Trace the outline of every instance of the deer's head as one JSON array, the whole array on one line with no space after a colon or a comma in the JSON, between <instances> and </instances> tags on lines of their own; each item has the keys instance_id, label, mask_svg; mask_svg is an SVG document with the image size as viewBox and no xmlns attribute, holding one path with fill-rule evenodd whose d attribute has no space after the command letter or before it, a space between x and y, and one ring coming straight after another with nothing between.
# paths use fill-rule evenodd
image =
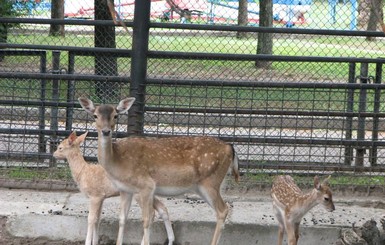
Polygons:
<instances>
[{"instance_id":1,"label":"deer's head","mask_svg":"<svg viewBox=\"0 0 385 245\"><path fill-rule=\"evenodd\" d=\"M84 142L85 139L88 132L86 132L83 134L79 136L77 136L75 131L71 133L68 138L63 140L58 146L56 151L53 154L53 156L57 159L66 159L68 155L72 153L75 149L76 150L80 149L80 144Z\"/></svg>"},{"instance_id":2,"label":"deer's head","mask_svg":"<svg viewBox=\"0 0 385 245\"><path fill-rule=\"evenodd\" d=\"M329 186L329 180L331 176L329 176L321 182L320 181L317 175L314 178L314 187L317 191L318 198L318 202L327 210L331 212L335 210L335 208L332 197L332 192Z\"/></svg>"},{"instance_id":3,"label":"deer's head","mask_svg":"<svg viewBox=\"0 0 385 245\"><path fill-rule=\"evenodd\" d=\"M99 134L109 137L114 129L115 127L118 114L126 113L131 107L135 101L135 97L126 98L120 101L116 107L111 105L106 105L94 106L93 102L87 98L81 97L77 100L79 100L80 104L84 110L94 117L96 124L97 129Z\"/></svg>"}]
</instances>

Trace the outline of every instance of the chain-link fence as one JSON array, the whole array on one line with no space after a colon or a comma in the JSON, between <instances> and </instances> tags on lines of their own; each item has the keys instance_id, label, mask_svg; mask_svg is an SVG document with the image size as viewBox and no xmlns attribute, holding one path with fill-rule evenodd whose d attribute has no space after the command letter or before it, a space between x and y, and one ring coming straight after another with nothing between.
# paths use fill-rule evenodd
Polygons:
<instances>
[{"instance_id":1,"label":"chain-link fence","mask_svg":"<svg viewBox=\"0 0 385 245\"><path fill-rule=\"evenodd\" d=\"M135 96L138 102L127 117L121 117L116 131L117 138L133 134L153 136L186 135L213 135L233 143L240 157L242 172L255 182L268 182L275 173L295 173L298 179L316 174L333 174L340 177L336 183L368 186L383 186L385 138L383 91L385 36L382 32L383 1L313 1L283 0L276 1L154 0L148 10L145 3L136 3L130 0L115 0L114 14L106 1L101 1L99 6L94 6L94 1L65 1L64 6L57 6L57 1L13 1L11 9L0 20L0 80L1 91L0 140L1 173L4 179L61 180L71 182L71 176L66 162L53 160L52 155L57 143L74 131L90 131L83 149L86 159L96 161L96 134L92 119L78 106L77 97L86 95L98 103L117 103L122 97ZM117 24L113 23L111 14L115 17Z\"/></svg>"}]
</instances>

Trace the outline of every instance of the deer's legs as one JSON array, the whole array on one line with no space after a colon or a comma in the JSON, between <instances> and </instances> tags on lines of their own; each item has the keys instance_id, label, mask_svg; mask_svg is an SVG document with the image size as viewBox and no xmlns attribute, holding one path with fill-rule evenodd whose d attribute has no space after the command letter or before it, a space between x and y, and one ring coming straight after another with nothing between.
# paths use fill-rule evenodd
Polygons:
<instances>
[{"instance_id":1,"label":"deer's legs","mask_svg":"<svg viewBox=\"0 0 385 245\"><path fill-rule=\"evenodd\" d=\"M285 230L285 224L284 220L283 215L280 211L280 210L273 201L273 207L274 213L278 221L279 228L278 233L278 245L282 245L283 243L283 238Z\"/></svg>"},{"instance_id":2,"label":"deer's legs","mask_svg":"<svg viewBox=\"0 0 385 245\"><path fill-rule=\"evenodd\" d=\"M150 245L150 230L153 219L154 211L153 205L154 199L154 190L150 188L142 190L141 190L140 194L140 198L142 205L142 209L143 229L144 229L143 238L141 245Z\"/></svg>"},{"instance_id":3,"label":"deer's legs","mask_svg":"<svg viewBox=\"0 0 385 245\"><path fill-rule=\"evenodd\" d=\"M94 245L98 244L98 224L101 210L103 202L104 199L98 198L91 198L89 204L89 212L87 220L88 223L86 240L85 244L88 245Z\"/></svg>"},{"instance_id":4,"label":"deer's legs","mask_svg":"<svg viewBox=\"0 0 385 245\"><path fill-rule=\"evenodd\" d=\"M288 244L291 245L297 245L297 241L296 234L295 224L291 223L286 220L285 224L286 234L287 232Z\"/></svg>"},{"instance_id":5,"label":"deer's legs","mask_svg":"<svg viewBox=\"0 0 385 245\"><path fill-rule=\"evenodd\" d=\"M295 233L296 241L298 244L299 234L299 229L300 223L296 223L294 224L295 228Z\"/></svg>"},{"instance_id":6,"label":"deer's legs","mask_svg":"<svg viewBox=\"0 0 385 245\"><path fill-rule=\"evenodd\" d=\"M168 245L172 245L175 240L175 237L169 216L167 208L165 206L158 198L154 197L154 201L153 205L155 210L157 211L160 217L163 221L166 229L168 240Z\"/></svg>"},{"instance_id":7,"label":"deer's legs","mask_svg":"<svg viewBox=\"0 0 385 245\"><path fill-rule=\"evenodd\" d=\"M224 201L223 200L219 192L219 188L215 188L211 183L206 185L202 184L199 187L199 193L204 200L216 211L217 221L217 222L214 234L211 243L211 245L217 245L219 241L225 222L228 212L228 207Z\"/></svg>"},{"instance_id":8,"label":"deer's legs","mask_svg":"<svg viewBox=\"0 0 385 245\"><path fill-rule=\"evenodd\" d=\"M118 235L116 243L116 245L121 245L123 244L124 232L125 224L130 208L132 200L133 194L131 193L124 192L120 192L120 207L119 224L119 228Z\"/></svg>"}]
</instances>

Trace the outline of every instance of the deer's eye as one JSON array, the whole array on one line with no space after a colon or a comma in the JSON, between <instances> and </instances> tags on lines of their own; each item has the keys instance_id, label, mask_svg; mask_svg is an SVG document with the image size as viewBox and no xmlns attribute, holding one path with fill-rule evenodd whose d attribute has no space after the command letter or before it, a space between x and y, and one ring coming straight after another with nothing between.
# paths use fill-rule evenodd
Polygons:
<instances>
[{"instance_id":1,"label":"deer's eye","mask_svg":"<svg viewBox=\"0 0 385 245\"><path fill-rule=\"evenodd\" d=\"M118 117L118 115L114 115L114 119L117 119Z\"/></svg>"},{"instance_id":2,"label":"deer's eye","mask_svg":"<svg viewBox=\"0 0 385 245\"><path fill-rule=\"evenodd\" d=\"M93 115L94 118L97 119L97 115Z\"/></svg>"},{"instance_id":3,"label":"deer's eye","mask_svg":"<svg viewBox=\"0 0 385 245\"><path fill-rule=\"evenodd\" d=\"M329 201L331 200L327 197L325 197L324 200L328 202Z\"/></svg>"}]
</instances>

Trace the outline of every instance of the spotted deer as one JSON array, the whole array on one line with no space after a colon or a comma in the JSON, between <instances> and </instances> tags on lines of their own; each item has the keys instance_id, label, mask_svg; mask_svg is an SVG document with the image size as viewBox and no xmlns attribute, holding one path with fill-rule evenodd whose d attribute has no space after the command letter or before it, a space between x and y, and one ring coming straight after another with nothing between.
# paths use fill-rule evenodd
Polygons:
<instances>
[{"instance_id":1,"label":"spotted deer","mask_svg":"<svg viewBox=\"0 0 385 245\"><path fill-rule=\"evenodd\" d=\"M141 198L143 209L142 216L143 220L144 238L142 245L150 245L150 228L152 221L152 214L151 209L154 195L172 196L194 191L198 194L215 210L217 221L211 245L217 245L228 213L228 207L221 197L220 187L228 170L231 170L236 180L239 178L238 165L236 154L232 146L214 137L200 136L187 136L158 138L142 137L135 136L123 138L113 143L112 136L118 114L126 113L134 103L135 98L128 98L121 100L117 106L105 105L94 106L91 100L81 97L79 101L84 110L94 117L98 134L98 160L109 174L117 187L125 196L121 195L122 208L131 205L132 193L138 193ZM120 227L117 240L120 245L122 240L122 231ZM125 223L124 214L120 218L121 225Z\"/></svg>"},{"instance_id":2,"label":"spotted deer","mask_svg":"<svg viewBox=\"0 0 385 245\"><path fill-rule=\"evenodd\" d=\"M119 191L113 184L108 177L106 172L102 166L97 164L89 164L85 161L80 149L80 144L86 139L87 132L77 137L76 132L72 132L68 138L63 140L59 145L53 156L58 159L65 159L68 161L72 176L78 187L83 194L89 198L89 208L87 234L85 244L88 245L94 245L98 244L98 235L101 211L103 203L105 199L119 195ZM168 234L169 245L172 245L174 240L174 235L167 209L161 201L154 197L153 206L163 220ZM141 200L137 199L139 205ZM128 213L128 209L123 212Z\"/></svg>"},{"instance_id":3,"label":"spotted deer","mask_svg":"<svg viewBox=\"0 0 385 245\"><path fill-rule=\"evenodd\" d=\"M278 245L282 245L284 232L286 231L289 245L297 245L299 237L299 225L304 215L314 207L320 204L328 211L334 211L335 207L332 198L332 192L328 185L328 181L330 176L321 183L316 175L314 181L314 189L305 195L296 184L291 176L287 175L285 176L277 176L273 183L271 194L273 201L273 208L279 223L278 241Z\"/></svg>"}]
</instances>

